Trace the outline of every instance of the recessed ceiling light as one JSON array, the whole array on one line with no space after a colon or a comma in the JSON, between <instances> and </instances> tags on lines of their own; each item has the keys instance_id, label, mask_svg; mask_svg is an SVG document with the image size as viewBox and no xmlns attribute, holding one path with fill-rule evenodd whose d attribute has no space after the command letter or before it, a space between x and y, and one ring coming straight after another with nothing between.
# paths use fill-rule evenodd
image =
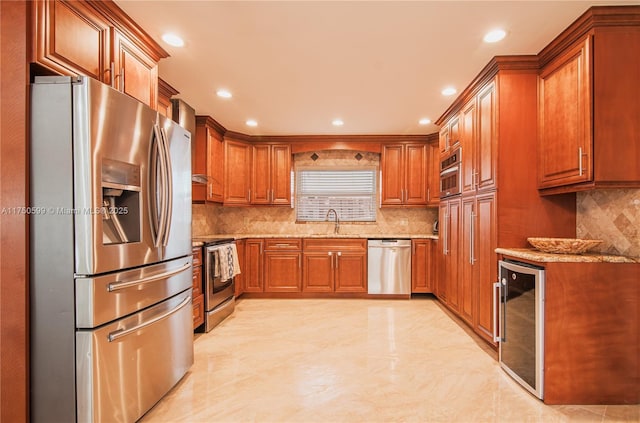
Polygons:
<instances>
[{"instance_id":1,"label":"recessed ceiling light","mask_svg":"<svg viewBox=\"0 0 640 423\"><path fill-rule=\"evenodd\" d=\"M420 119L418 123L421 125L427 125L431 123L431 120L427 118L424 118Z\"/></svg>"},{"instance_id":2,"label":"recessed ceiling light","mask_svg":"<svg viewBox=\"0 0 640 423\"><path fill-rule=\"evenodd\" d=\"M484 36L483 40L488 43L492 43L497 42L501 40L506 37L506 33L504 30L500 29L494 29L489 32Z\"/></svg>"},{"instance_id":3,"label":"recessed ceiling light","mask_svg":"<svg viewBox=\"0 0 640 423\"><path fill-rule=\"evenodd\" d=\"M231 92L225 89L218 89L216 93L218 97L225 98L231 98L232 96Z\"/></svg>"},{"instance_id":4,"label":"recessed ceiling light","mask_svg":"<svg viewBox=\"0 0 640 423\"><path fill-rule=\"evenodd\" d=\"M457 90L455 88L451 87L446 87L448 88L445 88L441 91L442 95L449 96L456 94Z\"/></svg>"},{"instance_id":5,"label":"recessed ceiling light","mask_svg":"<svg viewBox=\"0 0 640 423\"><path fill-rule=\"evenodd\" d=\"M336 126L340 126L344 125L344 124L343 120L339 119L335 119L332 121L332 125Z\"/></svg>"},{"instance_id":6,"label":"recessed ceiling light","mask_svg":"<svg viewBox=\"0 0 640 423\"><path fill-rule=\"evenodd\" d=\"M175 47L182 47L184 46L184 42L182 38L172 33L167 33L163 35L162 34L162 39L168 44Z\"/></svg>"},{"instance_id":7,"label":"recessed ceiling light","mask_svg":"<svg viewBox=\"0 0 640 423\"><path fill-rule=\"evenodd\" d=\"M250 119L246 121L246 125L252 127L256 127L258 125L257 121L253 120L254 119Z\"/></svg>"}]
</instances>

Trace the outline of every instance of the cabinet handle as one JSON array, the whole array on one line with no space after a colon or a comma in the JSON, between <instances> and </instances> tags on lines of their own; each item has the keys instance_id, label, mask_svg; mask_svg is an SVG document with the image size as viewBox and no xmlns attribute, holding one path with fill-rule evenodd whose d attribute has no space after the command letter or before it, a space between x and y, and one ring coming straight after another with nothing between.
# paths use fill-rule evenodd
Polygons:
<instances>
[{"instance_id":1,"label":"cabinet handle","mask_svg":"<svg viewBox=\"0 0 640 423\"><path fill-rule=\"evenodd\" d=\"M302 267L301 262L301 254L298 254L298 265L299 269Z\"/></svg>"},{"instance_id":2,"label":"cabinet handle","mask_svg":"<svg viewBox=\"0 0 640 423\"><path fill-rule=\"evenodd\" d=\"M478 171L474 169L472 176L473 176L472 181L473 185L473 189L476 190L478 189L478 177L479 173Z\"/></svg>"},{"instance_id":3,"label":"cabinet handle","mask_svg":"<svg viewBox=\"0 0 640 423\"><path fill-rule=\"evenodd\" d=\"M444 217L445 217L443 227L443 253L444 255L448 255L448 242L447 238L448 226L448 219L449 217L448 212L445 212Z\"/></svg>"},{"instance_id":4,"label":"cabinet handle","mask_svg":"<svg viewBox=\"0 0 640 423\"><path fill-rule=\"evenodd\" d=\"M270 200L272 204L274 202L275 194L274 196L274 191L272 188L271 193L271 200Z\"/></svg>"},{"instance_id":5,"label":"cabinet handle","mask_svg":"<svg viewBox=\"0 0 640 423\"><path fill-rule=\"evenodd\" d=\"M470 254L469 263L473 265L475 261L474 254L474 237L475 239L474 230L474 222L475 216L474 212L470 212Z\"/></svg>"},{"instance_id":6,"label":"cabinet handle","mask_svg":"<svg viewBox=\"0 0 640 423\"><path fill-rule=\"evenodd\" d=\"M210 182L208 183L209 191L209 198L212 198L212 183Z\"/></svg>"},{"instance_id":7,"label":"cabinet handle","mask_svg":"<svg viewBox=\"0 0 640 423\"><path fill-rule=\"evenodd\" d=\"M583 151L582 147L579 147L579 176L582 176L583 174Z\"/></svg>"},{"instance_id":8,"label":"cabinet handle","mask_svg":"<svg viewBox=\"0 0 640 423\"><path fill-rule=\"evenodd\" d=\"M498 298L501 298L501 283L496 281L493 285L493 342L500 342L501 338L498 332L498 312L496 297L496 290L497 288Z\"/></svg>"},{"instance_id":9,"label":"cabinet handle","mask_svg":"<svg viewBox=\"0 0 640 423\"><path fill-rule=\"evenodd\" d=\"M335 261L336 263L335 268L338 269L339 267L339 261L338 257L342 256L341 255L341 252L337 252L337 255Z\"/></svg>"},{"instance_id":10,"label":"cabinet handle","mask_svg":"<svg viewBox=\"0 0 640 423\"><path fill-rule=\"evenodd\" d=\"M251 202L251 189L249 189L248 192L248 201Z\"/></svg>"},{"instance_id":11,"label":"cabinet handle","mask_svg":"<svg viewBox=\"0 0 640 423\"><path fill-rule=\"evenodd\" d=\"M331 265L331 269L334 269L334 265L333 254L332 252L328 252L328 256L332 258L330 258Z\"/></svg>"}]
</instances>

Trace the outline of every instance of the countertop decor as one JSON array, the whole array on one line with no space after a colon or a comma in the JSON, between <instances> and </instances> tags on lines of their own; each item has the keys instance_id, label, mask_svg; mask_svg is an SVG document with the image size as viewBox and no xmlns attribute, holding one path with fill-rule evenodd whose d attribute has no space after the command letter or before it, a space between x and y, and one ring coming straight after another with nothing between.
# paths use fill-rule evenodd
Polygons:
<instances>
[{"instance_id":1,"label":"countertop decor","mask_svg":"<svg viewBox=\"0 0 640 423\"><path fill-rule=\"evenodd\" d=\"M531 237L527 239L530 244L537 249L543 252L549 253L568 254L581 254L603 242L602 240L567 238L553 238Z\"/></svg>"}]
</instances>

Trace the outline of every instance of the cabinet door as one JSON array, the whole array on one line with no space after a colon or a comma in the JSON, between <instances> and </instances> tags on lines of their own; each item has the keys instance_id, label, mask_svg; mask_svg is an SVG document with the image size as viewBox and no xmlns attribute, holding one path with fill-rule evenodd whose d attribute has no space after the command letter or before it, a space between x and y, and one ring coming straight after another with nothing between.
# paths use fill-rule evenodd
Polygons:
<instances>
[{"instance_id":1,"label":"cabinet door","mask_svg":"<svg viewBox=\"0 0 640 423\"><path fill-rule=\"evenodd\" d=\"M412 242L412 257L411 261L412 269L412 293L423 293L432 292L430 284L430 248L431 242L428 240L418 240L414 239Z\"/></svg>"},{"instance_id":2,"label":"cabinet door","mask_svg":"<svg viewBox=\"0 0 640 423\"><path fill-rule=\"evenodd\" d=\"M35 33L34 42L35 61L65 75L85 75L109 84L113 76L108 73L110 62L110 28L108 22L97 14L83 2L51 1L34 1L35 15L34 29Z\"/></svg>"},{"instance_id":3,"label":"cabinet door","mask_svg":"<svg viewBox=\"0 0 640 423\"><path fill-rule=\"evenodd\" d=\"M473 317L473 285L477 268L475 265L474 253L475 241L474 243L475 196L462 199L462 217L459 236L461 249L460 254L459 277L459 315L471 325Z\"/></svg>"},{"instance_id":4,"label":"cabinet door","mask_svg":"<svg viewBox=\"0 0 640 423\"><path fill-rule=\"evenodd\" d=\"M439 152L442 153L446 153L449 149L449 129L448 125L444 125L440 130L439 135Z\"/></svg>"},{"instance_id":5,"label":"cabinet door","mask_svg":"<svg viewBox=\"0 0 640 423\"><path fill-rule=\"evenodd\" d=\"M439 271L437 276L436 285L436 296L442 301L446 303L447 292L446 291L447 288L446 263L448 256L447 246L449 242L449 205L448 201L441 201L439 207L439 232L438 249L436 255L438 262L438 267Z\"/></svg>"},{"instance_id":6,"label":"cabinet door","mask_svg":"<svg viewBox=\"0 0 640 423\"><path fill-rule=\"evenodd\" d=\"M245 143L229 140L225 140L225 156L224 165L225 169L224 180L224 205L249 205L249 199L252 150L250 145Z\"/></svg>"},{"instance_id":7,"label":"cabinet door","mask_svg":"<svg viewBox=\"0 0 640 423\"><path fill-rule=\"evenodd\" d=\"M367 293L367 262L366 253L361 253L344 251L340 251L334 254L335 260L335 267L334 271L335 277L335 292L352 292Z\"/></svg>"},{"instance_id":8,"label":"cabinet door","mask_svg":"<svg viewBox=\"0 0 640 423\"><path fill-rule=\"evenodd\" d=\"M497 113L496 89L495 82L490 82L478 95L477 110L477 124L475 156L475 179L476 191L494 189L496 185L497 153L497 127L496 123Z\"/></svg>"},{"instance_id":9,"label":"cabinet door","mask_svg":"<svg viewBox=\"0 0 640 423\"><path fill-rule=\"evenodd\" d=\"M158 74L158 70L157 63L151 58L140 48L117 30L115 30L113 39L114 49L113 61L114 73L115 88L133 97L155 109L157 108Z\"/></svg>"},{"instance_id":10,"label":"cabinet door","mask_svg":"<svg viewBox=\"0 0 640 423\"><path fill-rule=\"evenodd\" d=\"M475 264L477 268L475 286L476 291L474 295L476 299L475 304L476 309L474 323L477 333L489 342L493 344L493 323L494 315L497 311L493 309L495 292L492 285L497 279L497 273L498 259L495 250L497 246L497 208L495 192L477 196L476 203L476 214L474 227L475 231L475 243L474 256L476 260Z\"/></svg>"},{"instance_id":11,"label":"cabinet door","mask_svg":"<svg viewBox=\"0 0 640 423\"><path fill-rule=\"evenodd\" d=\"M591 90L590 51L591 39L589 35L585 40L573 47L543 68L539 78L538 131L538 180L540 188L558 186L592 180L591 121Z\"/></svg>"},{"instance_id":12,"label":"cabinet door","mask_svg":"<svg viewBox=\"0 0 640 423\"><path fill-rule=\"evenodd\" d=\"M253 204L270 204L271 188L270 154L271 148L270 145L254 145L252 148L251 184L250 202Z\"/></svg>"},{"instance_id":13,"label":"cabinet door","mask_svg":"<svg viewBox=\"0 0 640 423\"><path fill-rule=\"evenodd\" d=\"M446 302L453 310L458 311L460 298L459 293L459 268L460 246L461 212L461 199L448 200L447 237L447 249L445 257L445 267L444 271L446 279Z\"/></svg>"},{"instance_id":14,"label":"cabinet door","mask_svg":"<svg viewBox=\"0 0 640 423\"><path fill-rule=\"evenodd\" d=\"M404 145L399 144L382 145L381 166L382 177L381 202L382 205L398 206L403 204L404 196L404 161L403 159Z\"/></svg>"},{"instance_id":15,"label":"cabinet door","mask_svg":"<svg viewBox=\"0 0 640 423\"><path fill-rule=\"evenodd\" d=\"M439 202L439 189L440 167L440 158L438 144L434 142L428 145L429 155L428 175L427 182L428 186L427 191L427 206L438 206Z\"/></svg>"},{"instance_id":16,"label":"cabinet door","mask_svg":"<svg viewBox=\"0 0 640 423\"><path fill-rule=\"evenodd\" d=\"M449 149L457 148L460 144L461 139L460 138L460 129L459 118L455 117L450 121L449 126Z\"/></svg>"},{"instance_id":17,"label":"cabinet door","mask_svg":"<svg viewBox=\"0 0 640 423\"><path fill-rule=\"evenodd\" d=\"M216 131L213 128L207 127L207 151L208 155L207 160L207 174L208 178L207 185L207 201L222 203L224 187L223 183L224 167L224 146L222 136Z\"/></svg>"},{"instance_id":18,"label":"cabinet door","mask_svg":"<svg viewBox=\"0 0 640 423\"><path fill-rule=\"evenodd\" d=\"M278 205L291 205L291 149L290 145L273 145L271 148L271 204Z\"/></svg>"},{"instance_id":19,"label":"cabinet door","mask_svg":"<svg viewBox=\"0 0 640 423\"><path fill-rule=\"evenodd\" d=\"M238 261L240 265L240 274L236 275L234 279L235 285L235 296L238 297L243 293L246 268L245 261L246 256L245 253L245 242L246 241L242 240L235 241L237 252L238 257Z\"/></svg>"},{"instance_id":20,"label":"cabinet door","mask_svg":"<svg viewBox=\"0 0 640 423\"><path fill-rule=\"evenodd\" d=\"M428 148L426 144L409 144L405 146L404 167L405 174L404 201L405 205L427 205L427 166Z\"/></svg>"},{"instance_id":21,"label":"cabinet door","mask_svg":"<svg viewBox=\"0 0 640 423\"><path fill-rule=\"evenodd\" d=\"M245 241L244 280L243 292L263 292L263 262L264 240L260 239L249 239Z\"/></svg>"},{"instance_id":22,"label":"cabinet door","mask_svg":"<svg viewBox=\"0 0 640 423\"><path fill-rule=\"evenodd\" d=\"M303 285L302 290L305 292L334 292L334 263L333 252L329 251L315 251L313 252L305 252L303 255Z\"/></svg>"},{"instance_id":23,"label":"cabinet door","mask_svg":"<svg viewBox=\"0 0 640 423\"><path fill-rule=\"evenodd\" d=\"M475 183L476 177L476 115L476 99L474 98L466 104L461 113L461 156L462 160L461 165L461 192L464 193L474 192L476 189Z\"/></svg>"},{"instance_id":24,"label":"cabinet door","mask_svg":"<svg viewBox=\"0 0 640 423\"><path fill-rule=\"evenodd\" d=\"M301 292L302 266L302 252L293 252L267 251L264 256L265 258L264 264L265 268L264 287L264 292Z\"/></svg>"}]
</instances>

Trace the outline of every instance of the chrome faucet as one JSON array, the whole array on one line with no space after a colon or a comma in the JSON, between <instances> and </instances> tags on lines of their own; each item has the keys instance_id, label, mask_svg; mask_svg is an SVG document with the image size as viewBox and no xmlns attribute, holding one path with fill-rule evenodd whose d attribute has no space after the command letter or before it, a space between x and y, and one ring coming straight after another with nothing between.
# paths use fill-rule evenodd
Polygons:
<instances>
[{"instance_id":1,"label":"chrome faucet","mask_svg":"<svg viewBox=\"0 0 640 423\"><path fill-rule=\"evenodd\" d=\"M340 226L340 223L338 214L336 210L332 208L330 208L327 212L325 219L326 222L327 220L328 222L330 213L333 212L335 216L335 224L334 233L338 234Z\"/></svg>"}]
</instances>

